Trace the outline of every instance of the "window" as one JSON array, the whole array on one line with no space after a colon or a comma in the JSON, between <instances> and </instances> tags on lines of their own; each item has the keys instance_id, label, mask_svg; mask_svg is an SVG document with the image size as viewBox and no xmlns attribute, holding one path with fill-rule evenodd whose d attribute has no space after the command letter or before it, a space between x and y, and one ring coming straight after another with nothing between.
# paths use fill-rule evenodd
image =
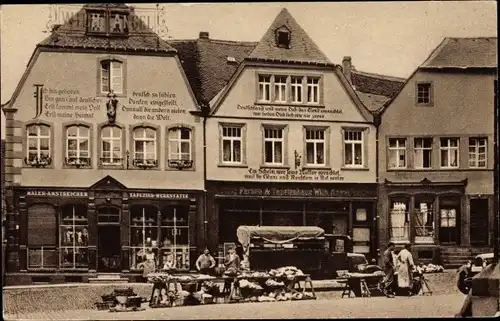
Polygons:
<instances>
[{"instance_id":1,"label":"window","mask_svg":"<svg viewBox=\"0 0 500 321\"><path fill-rule=\"evenodd\" d=\"M28 208L27 223L28 227L27 244L28 249L27 256L28 268L53 268L57 267L58 263L56 248L57 233L56 212L55 208L51 205L47 204L34 204Z\"/></svg>"},{"instance_id":2,"label":"window","mask_svg":"<svg viewBox=\"0 0 500 321\"><path fill-rule=\"evenodd\" d=\"M319 78L312 78L308 77L307 80L307 102L310 103L318 104L319 102Z\"/></svg>"},{"instance_id":3,"label":"window","mask_svg":"<svg viewBox=\"0 0 500 321\"><path fill-rule=\"evenodd\" d=\"M469 138L469 168L485 168L487 163L487 138Z\"/></svg>"},{"instance_id":4,"label":"window","mask_svg":"<svg viewBox=\"0 0 500 321\"><path fill-rule=\"evenodd\" d=\"M427 197L417 196L415 199L414 209L415 221L415 243L434 243L434 233L435 229L434 214L434 199L431 197Z\"/></svg>"},{"instance_id":5,"label":"window","mask_svg":"<svg viewBox=\"0 0 500 321\"><path fill-rule=\"evenodd\" d=\"M277 46L280 48L289 48L290 46L290 32L287 30L283 30L283 29L277 31Z\"/></svg>"},{"instance_id":6,"label":"window","mask_svg":"<svg viewBox=\"0 0 500 321\"><path fill-rule=\"evenodd\" d=\"M148 127L138 127L133 130L134 154L134 161L133 159L134 166L143 167L155 167L157 164L157 134L155 129Z\"/></svg>"},{"instance_id":7,"label":"window","mask_svg":"<svg viewBox=\"0 0 500 321\"><path fill-rule=\"evenodd\" d=\"M360 130L344 130L344 162L345 166L350 167L363 167L363 132Z\"/></svg>"},{"instance_id":8,"label":"window","mask_svg":"<svg viewBox=\"0 0 500 321\"><path fill-rule=\"evenodd\" d=\"M60 227L60 257L61 267L71 268L86 267L88 263L87 247L88 243L88 231L87 210L85 206L81 205L70 205L62 208Z\"/></svg>"},{"instance_id":9,"label":"window","mask_svg":"<svg viewBox=\"0 0 500 321\"><path fill-rule=\"evenodd\" d=\"M259 75L259 101L264 102L269 102L271 99L270 95L271 87L271 76L265 75Z\"/></svg>"},{"instance_id":10,"label":"window","mask_svg":"<svg viewBox=\"0 0 500 321\"><path fill-rule=\"evenodd\" d=\"M89 139L90 131L89 127L81 125L71 125L66 128L66 164L79 166L81 165L86 166L90 166L91 162L90 157L90 143Z\"/></svg>"},{"instance_id":11,"label":"window","mask_svg":"<svg viewBox=\"0 0 500 321\"><path fill-rule=\"evenodd\" d=\"M303 102L302 93L302 77L291 77L291 98L293 103L301 103Z\"/></svg>"},{"instance_id":12,"label":"window","mask_svg":"<svg viewBox=\"0 0 500 321\"><path fill-rule=\"evenodd\" d=\"M284 130L283 129L269 128L264 128L264 136L265 164L272 164L283 165L283 156L284 138L283 134Z\"/></svg>"},{"instance_id":13,"label":"window","mask_svg":"<svg viewBox=\"0 0 500 321\"><path fill-rule=\"evenodd\" d=\"M99 33L104 34L108 33L119 34L124 34L128 33L128 13L106 12L93 12L91 11L87 13L87 31L90 33Z\"/></svg>"},{"instance_id":14,"label":"window","mask_svg":"<svg viewBox=\"0 0 500 321\"><path fill-rule=\"evenodd\" d=\"M457 216L456 215L456 210L454 209L443 209L443 207L440 211L440 226L443 228L454 227L452 228L456 227Z\"/></svg>"},{"instance_id":15,"label":"window","mask_svg":"<svg viewBox=\"0 0 500 321\"><path fill-rule=\"evenodd\" d=\"M414 138L414 157L415 167L420 169L425 168L432 168L432 146L433 142L432 138Z\"/></svg>"},{"instance_id":16,"label":"window","mask_svg":"<svg viewBox=\"0 0 500 321\"><path fill-rule=\"evenodd\" d=\"M417 84L417 104L431 104L431 84L429 83L419 83L421 84Z\"/></svg>"},{"instance_id":17,"label":"window","mask_svg":"<svg viewBox=\"0 0 500 321\"><path fill-rule=\"evenodd\" d=\"M390 225L391 241L409 241L409 203L405 200L391 200L390 215Z\"/></svg>"},{"instance_id":18,"label":"window","mask_svg":"<svg viewBox=\"0 0 500 321\"><path fill-rule=\"evenodd\" d=\"M160 243L161 253L163 266L172 266L181 269L189 269L189 240L188 207L167 207L162 210L161 215L161 233L162 239Z\"/></svg>"},{"instance_id":19,"label":"window","mask_svg":"<svg viewBox=\"0 0 500 321\"><path fill-rule=\"evenodd\" d=\"M225 163L242 163L242 127L230 126L224 126L222 129L222 148L223 156L222 161Z\"/></svg>"},{"instance_id":20,"label":"window","mask_svg":"<svg viewBox=\"0 0 500 321\"><path fill-rule=\"evenodd\" d=\"M456 138L440 138L440 143L441 167L446 168L458 168L459 164L458 154L459 152L459 140Z\"/></svg>"},{"instance_id":21,"label":"window","mask_svg":"<svg viewBox=\"0 0 500 321\"><path fill-rule=\"evenodd\" d=\"M325 151L326 147L325 134L325 129L306 129L306 165L325 165Z\"/></svg>"},{"instance_id":22,"label":"window","mask_svg":"<svg viewBox=\"0 0 500 321\"><path fill-rule=\"evenodd\" d=\"M397 169L398 168L406 168L406 138L389 138L389 168Z\"/></svg>"},{"instance_id":23,"label":"window","mask_svg":"<svg viewBox=\"0 0 500 321\"><path fill-rule=\"evenodd\" d=\"M51 161L50 140L51 138L50 127L46 125L31 125L26 128L27 134L27 142L28 146L27 150L26 163L30 165L50 165Z\"/></svg>"},{"instance_id":24,"label":"window","mask_svg":"<svg viewBox=\"0 0 500 321\"><path fill-rule=\"evenodd\" d=\"M120 127L114 126L106 126L101 129L101 164L106 165L122 165L122 131Z\"/></svg>"},{"instance_id":25,"label":"window","mask_svg":"<svg viewBox=\"0 0 500 321\"><path fill-rule=\"evenodd\" d=\"M188 167L192 166L192 145L191 141L192 137L192 133L190 129L182 127L183 128L179 128L169 129L168 135L169 143L169 155L168 160L170 168L171 167L179 166Z\"/></svg>"},{"instance_id":26,"label":"window","mask_svg":"<svg viewBox=\"0 0 500 321\"><path fill-rule=\"evenodd\" d=\"M148 205L143 206L132 206L130 214L130 227L131 269L134 270L138 270L142 269L142 264L146 259L147 249L152 248L155 255L155 262L158 263L157 259L158 245L158 211L156 207Z\"/></svg>"},{"instance_id":27,"label":"window","mask_svg":"<svg viewBox=\"0 0 500 321\"><path fill-rule=\"evenodd\" d=\"M119 61L113 60L106 60L101 62L101 93L108 93L112 92L116 94L123 94L123 63Z\"/></svg>"},{"instance_id":28,"label":"window","mask_svg":"<svg viewBox=\"0 0 500 321\"><path fill-rule=\"evenodd\" d=\"M277 102L286 102L287 100L287 94L286 96L287 90L287 77L285 76L275 76L274 79L274 100Z\"/></svg>"}]
</instances>

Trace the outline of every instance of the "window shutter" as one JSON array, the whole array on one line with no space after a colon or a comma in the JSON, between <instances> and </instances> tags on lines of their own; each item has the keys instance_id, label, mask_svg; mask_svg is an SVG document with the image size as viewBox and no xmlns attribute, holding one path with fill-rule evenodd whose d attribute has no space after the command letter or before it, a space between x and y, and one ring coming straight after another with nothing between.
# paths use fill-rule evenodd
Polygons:
<instances>
[{"instance_id":1,"label":"window shutter","mask_svg":"<svg viewBox=\"0 0 500 321\"><path fill-rule=\"evenodd\" d=\"M112 74L111 72L112 77L111 82L112 88L114 92L119 94L123 92L123 84L122 67L122 63L114 61L111 65L112 65Z\"/></svg>"},{"instance_id":2,"label":"window shutter","mask_svg":"<svg viewBox=\"0 0 500 321\"><path fill-rule=\"evenodd\" d=\"M54 207L48 204L39 204L31 206L28 210L28 246L39 246L50 245L55 246L56 244L57 227L56 222L56 211Z\"/></svg>"}]
</instances>

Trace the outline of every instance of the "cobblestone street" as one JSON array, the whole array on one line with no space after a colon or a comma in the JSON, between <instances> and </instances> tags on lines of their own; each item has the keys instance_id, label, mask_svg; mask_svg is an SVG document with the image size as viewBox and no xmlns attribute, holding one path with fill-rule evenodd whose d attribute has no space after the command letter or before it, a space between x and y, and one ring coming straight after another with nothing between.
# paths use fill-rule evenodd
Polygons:
<instances>
[{"instance_id":1,"label":"cobblestone street","mask_svg":"<svg viewBox=\"0 0 500 321\"><path fill-rule=\"evenodd\" d=\"M308 318L364 318L375 317L379 318L448 317L453 317L460 309L464 300L464 296L458 293L433 296L398 297L392 299L383 297L342 299L336 296L329 299L323 298L317 300L264 303L220 304L170 308L150 309L138 312L121 312L113 313L105 311L87 310L51 311L21 315L4 315L5 320L24 319L63 320L77 319L82 320L111 320L168 319L172 320L191 319L229 319Z\"/></svg>"}]
</instances>

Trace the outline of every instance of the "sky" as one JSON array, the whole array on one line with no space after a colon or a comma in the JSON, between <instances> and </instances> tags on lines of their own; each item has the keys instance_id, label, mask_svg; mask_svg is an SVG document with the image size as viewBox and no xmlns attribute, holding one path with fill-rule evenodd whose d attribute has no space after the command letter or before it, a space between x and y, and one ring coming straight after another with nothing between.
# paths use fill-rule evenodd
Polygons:
<instances>
[{"instance_id":1,"label":"sky","mask_svg":"<svg viewBox=\"0 0 500 321\"><path fill-rule=\"evenodd\" d=\"M175 39L196 39L200 31L207 31L212 39L251 41L259 41L282 8L286 8L330 60L334 63L341 64L343 56L351 56L353 64L357 70L407 78L445 37L497 37L497 10L495 1L429 1L395 2L302 2L216 3L164 3L169 37ZM46 25L49 19L49 5L2 5L0 9L1 27L0 48L1 72L1 103L7 102L15 89L37 44L48 36ZM131 4L139 8L154 7L154 4ZM2 128L4 128L4 116L1 112Z\"/></svg>"}]
</instances>

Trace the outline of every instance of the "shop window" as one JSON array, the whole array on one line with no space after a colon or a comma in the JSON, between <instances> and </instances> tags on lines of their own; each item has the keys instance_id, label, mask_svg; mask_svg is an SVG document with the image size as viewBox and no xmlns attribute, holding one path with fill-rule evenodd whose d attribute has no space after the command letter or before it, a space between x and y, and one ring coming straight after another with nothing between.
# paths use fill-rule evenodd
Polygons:
<instances>
[{"instance_id":1,"label":"shop window","mask_svg":"<svg viewBox=\"0 0 500 321\"><path fill-rule=\"evenodd\" d=\"M60 226L60 257L61 267L66 268L71 268L86 267L88 264L88 255L87 251L88 241L88 231L87 208L82 205L70 205L62 207Z\"/></svg>"},{"instance_id":2,"label":"shop window","mask_svg":"<svg viewBox=\"0 0 500 321\"><path fill-rule=\"evenodd\" d=\"M274 101L283 103L287 101L287 76L274 76Z\"/></svg>"},{"instance_id":3,"label":"shop window","mask_svg":"<svg viewBox=\"0 0 500 321\"><path fill-rule=\"evenodd\" d=\"M161 251L163 266L170 267L174 267L178 269L190 269L189 256L189 249L190 245L189 240L189 230L188 207L165 207L161 213Z\"/></svg>"},{"instance_id":4,"label":"shop window","mask_svg":"<svg viewBox=\"0 0 500 321\"><path fill-rule=\"evenodd\" d=\"M122 147L123 143L122 130L119 126L106 126L101 129L101 158L100 156L101 165L123 165L123 154Z\"/></svg>"},{"instance_id":5,"label":"shop window","mask_svg":"<svg viewBox=\"0 0 500 321\"><path fill-rule=\"evenodd\" d=\"M110 93L119 94L123 94L124 83L123 68L123 63L119 61L115 60L105 60L100 62L101 72L101 93L106 94Z\"/></svg>"},{"instance_id":6,"label":"shop window","mask_svg":"<svg viewBox=\"0 0 500 321\"><path fill-rule=\"evenodd\" d=\"M440 150L441 164L440 162L442 168L459 168L459 138L440 138Z\"/></svg>"},{"instance_id":7,"label":"shop window","mask_svg":"<svg viewBox=\"0 0 500 321\"><path fill-rule=\"evenodd\" d=\"M279 201L264 201L262 207L262 225L267 226L304 226L304 211L302 202L292 201L285 202Z\"/></svg>"},{"instance_id":8,"label":"shop window","mask_svg":"<svg viewBox=\"0 0 500 321\"><path fill-rule=\"evenodd\" d=\"M432 87L431 83L420 83L418 84L417 85L417 90L416 94L417 98L417 104L425 105L429 105L432 104Z\"/></svg>"},{"instance_id":9,"label":"shop window","mask_svg":"<svg viewBox=\"0 0 500 321\"><path fill-rule=\"evenodd\" d=\"M141 168L151 168L157 166L157 133L156 129L149 127L136 127L133 131L133 156L134 154L133 165Z\"/></svg>"},{"instance_id":10,"label":"shop window","mask_svg":"<svg viewBox=\"0 0 500 321\"><path fill-rule=\"evenodd\" d=\"M291 102L294 103L302 103L303 101L302 93L303 91L303 86L302 81L303 83L303 77L296 76L292 76L291 79Z\"/></svg>"},{"instance_id":11,"label":"shop window","mask_svg":"<svg viewBox=\"0 0 500 321\"><path fill-rule=\"evenodd\" d=\"M414 206L415 226L415 243L433 243L434 241L435 226L434 215L434 199L431 197L416 197Z\"/></svg>"},{"instance_id":12,"label":"shop window","mask_svg":"<svg viewBox=\"0 0 500 321\"><path fill-rule=\"evenodd\" d=\"M242 153L243 145L243 126L239 125L222 125L222 162L228 164L239 164L243 163Z\"/></svg>"},{"instance_id":13,"label":"shop window","mask_svg":"<svg viewBox=\"0 0 500 321\"><path fill-rule=\"evenodd\" d=\"M26 149L27 155L26 153L25 164L37 167L42 167L50 165L52 160L51 153L51 128L49 125L41 124L34 124L26 127L27 138L27 142L28 148Z\"/></svg>"},{"instance_id":14,"label":"shop window","mask_svg":"<svg viewBox=\"0 0 500 321\"><path fill-rule=\"evenodd\" d=\"M390 205L390 233L392 241L409 241L409 202L406 200L391 200Z\"/></svg>"},{"instance_id":15,"label":"shop window","mask_svg":"<svg viewBox=\"0 0 500 321\"><path fill-rule=\"evenodd\" d=\"M432 168L432 146L433 142L432 138L414 138L414 162L415 168L419 169Z\"/></svg>"},{"instance_id":16,"label":"shop window","mask_svg":"<svg viewBox=\"0 0 500 321\"><path fill-rule=\"evenodd\" d=\"M347 167L363 167L364 163L363 158L363 150L364 146L363 137L363 130L351 129L345 129L344 132L344 165Z\"/></svg>"},{"instance_id":17,"label":"shop window","mask_svg":"<svg viewBox=\"0 0 500 321\"><path fill-rule=\"evenodd\" d=\"M406 138L389 138L389 168L393 169L397 169L406 168Z\"/></svg>"},{"instance_id":18,"label":"shop window","mask_svg":"<svg viewBox=\"0 0 500 321\"><path fill-rule=\"evenodd\" d=\"M168 166L172 168L179 168L179 169L192 167L193 163L192 150L193 146L192 141L192 133L191 129L183 127L173 128L168 130L169 149L168 152Z\"/></svg>"},{"instance_id":19,"label":"shop window","mask_svg":"<svg viewBox=\"0 0 500 321\"><path fill-rule=\"evenodd\" d=\"M27 215L28 219L28 227L27 254L28 268L34 269L41 268L57 268L58 262L56 248L57 233L56 212L55 208L51 205L47 204L36 204L29 207Z\"/></svg>"},{"instance_id":20,"label":"shop window","mask_svg":"<svg viewBox=\"0 0 500 321\"><path fill-rule=\"evenodd\" d=\"M487 138L469 138L469 168L486 168L487 162Z\"/></svg>"},{"instance_id":21,"label":"shop window","mask_svg":"<svg viewBox=\"0 0 500 321\"><path fill-rule=\"evenodd\" d=\"M261 208L261 202L253 200L221 200L219 203L219 245L228 242L234 242L237 240L236 231L240 225L261 225L259 215Z\"/></svg>"},{"instance_id":22,"label":"shop window","mask_svg":"<svg viewBox=\"0 0 500 321\"><path fill-rule=\"evenodd\" d=\"M316 77L307 77L307 102L310 104L319 104L320 100L320 87L319 82L320 84L320 78Z\"/></svg>"},{"instance_id":23,"label":"shop window","mask_svg":"<svg viewBox=\"0 0 500 321\"><path fill-rule=\"evenodd\" d=\"M306 157L306 165L325 165L326 143L326 129L306 128L305 133Z\"/></svg>"},{"instance_id":24,"label":"shop window","mask_svg":"<svg viewBox=\"0 0 500 321\"><path fill-rule=\"evenodd\" d=\"M138 270L142 269L142 264L146 259L146 254L148 249L152 249L155 256L156 263L158 263L157 259L158 257L158 211L155 206L135 206L131 207L130 216L130 230L131 236L130 240L131 256L131 270Z\"/></svg>"},{"instance_id":25,"label":"shop window","mask_svg":"<svg viewBox=\"0 0 500 321\"><path fill-rule=\"evenodd\" d=\"M352 236L353 244L353 252L356 253L361 253L365 254L370 253L370 229L368 228L362 228L356 227L354 228L353 229L353 238Z\"/></svg>"},{"instance_id":26,"label":"shop window","mask_svg":"<svg viewBox=\"0 0 500 321\"><path fill-rule=\"evenodd\" d=\"M278 165L282 165L284 160L283 158L284 138L284 128L264 128L264 158L265 164Z\"/></svg>"},{"instance_id":27,"label":"shop window","mask_svg":"<svg viewBox=\"0 0 500 321\"><path fill-rule=\"evenodd\" d=\"M87 166L87 167L91 165L90 142L90 129L88 126L80 125L71 125L66 128L66 157L65 161L66 165L79 167L82 166Z\"/></svg>"},{"instance_id":28,"label":"shop window","mask_svg":"<svg viewBox=\"0 0 500 321\"><path fill-rule=\"evenodd\" d=\"M258 80L259 96L258 101L263 102L270 102L271 100L271 76L269 75L260 75L258 76Z\"/></svg>"}]
</instances>

